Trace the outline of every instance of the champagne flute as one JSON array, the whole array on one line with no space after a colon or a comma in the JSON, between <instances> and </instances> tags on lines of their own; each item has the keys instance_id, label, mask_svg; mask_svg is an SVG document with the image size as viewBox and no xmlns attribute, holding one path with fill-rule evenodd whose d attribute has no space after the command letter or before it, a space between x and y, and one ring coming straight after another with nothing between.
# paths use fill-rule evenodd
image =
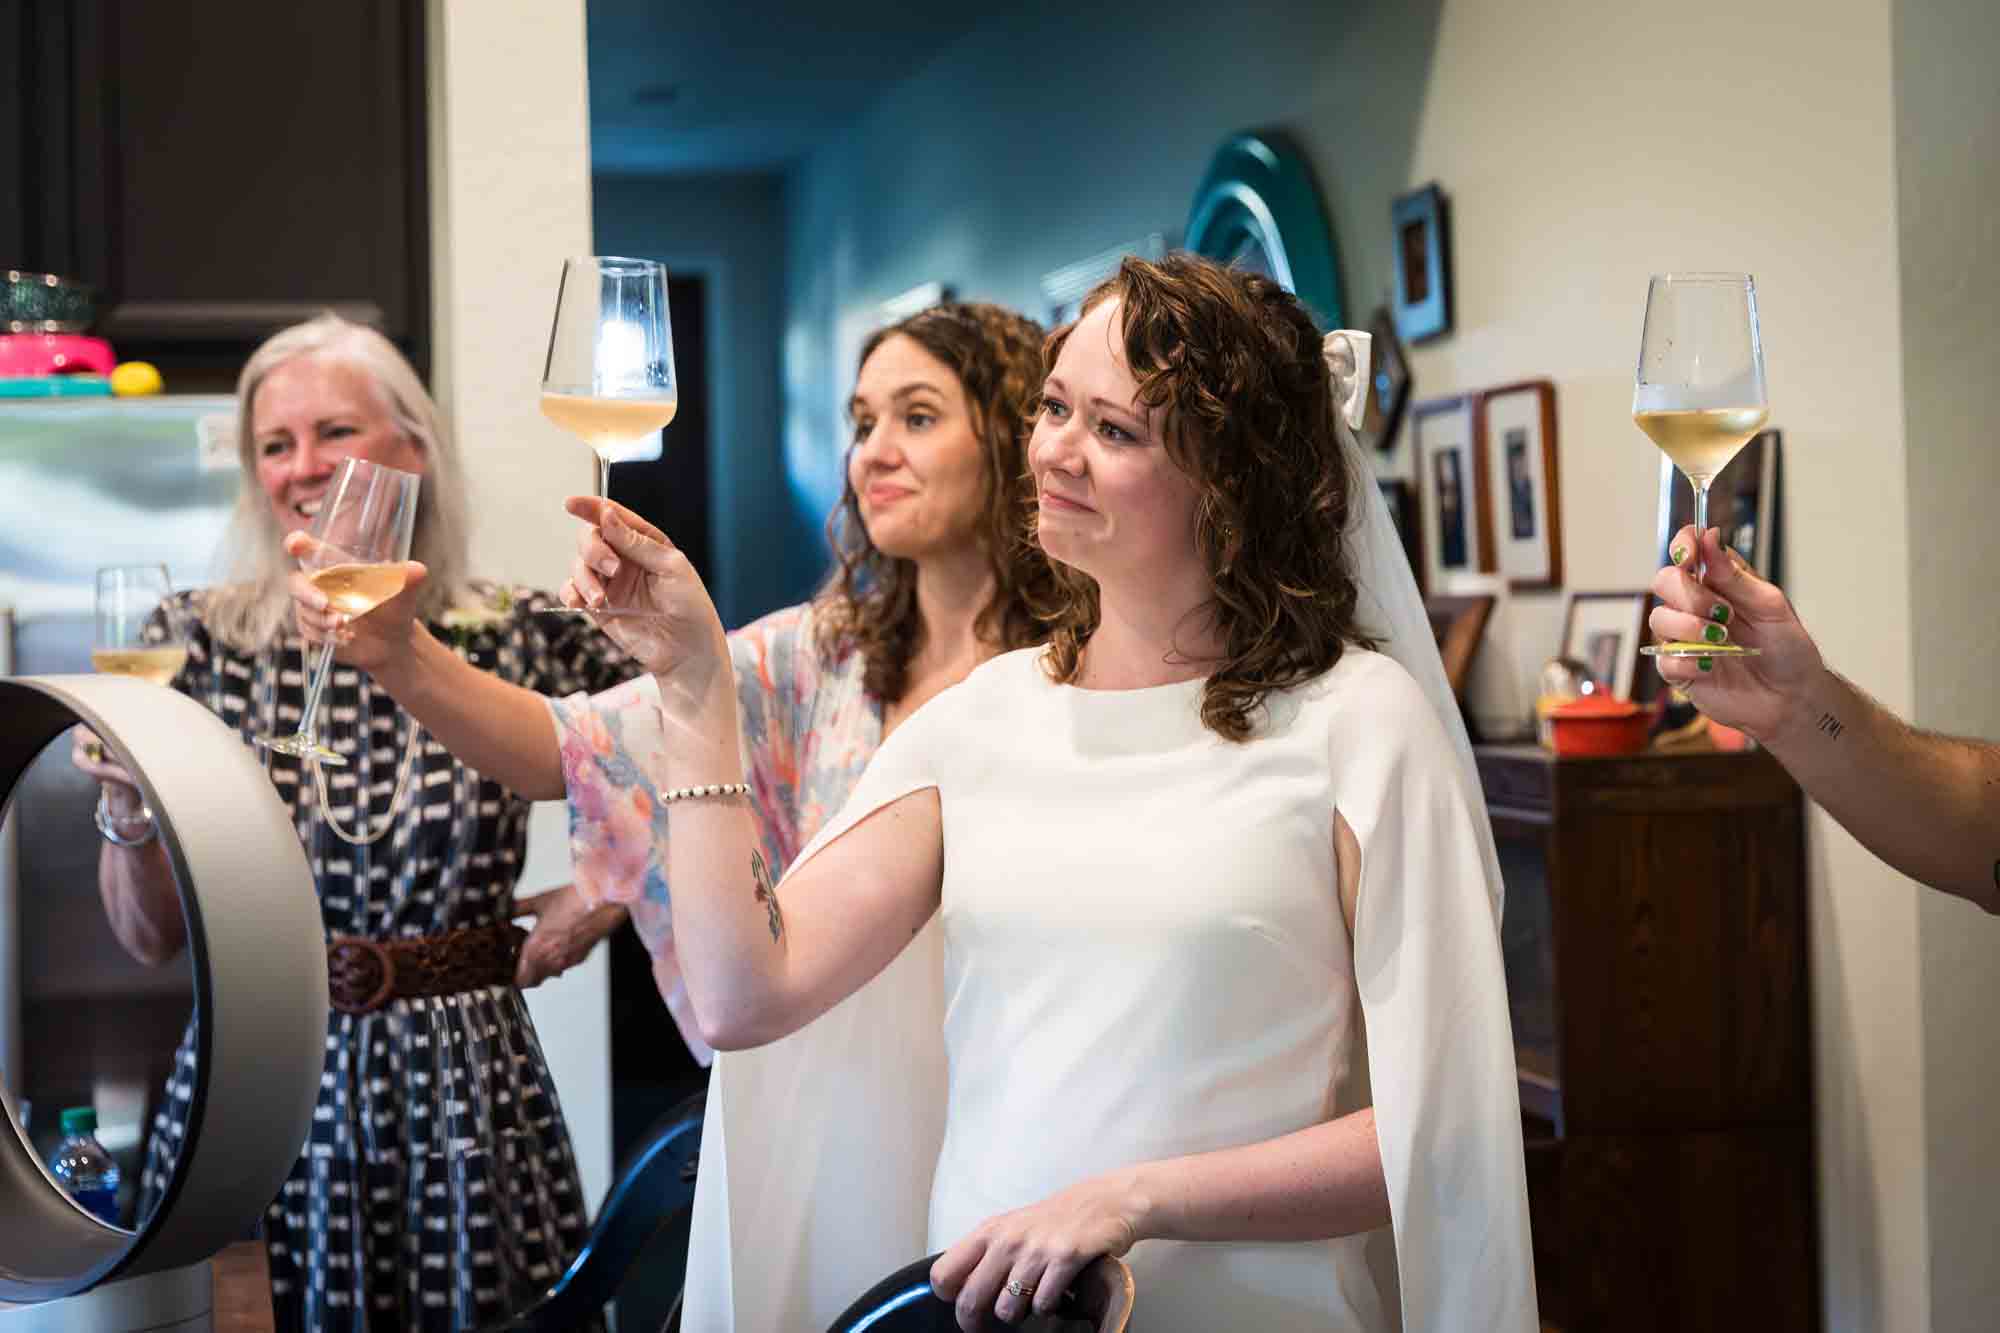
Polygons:
<instances>
[{"instance_id":1,"label":"champagne flute","mask_svg":"<svg viewBox=\"0 0 2000 1333\"><path fill-rule=\"evenodd\" d=\"M403 590L416 515L420 476L350 456L343 463L311 526L312 545L300 562L314 586L327 596L332 608L350 619L364 615ZM257 743L274 751L337 766L347 761L317 740L315 724L317 706L331 670L337 642L330 636L322 645L309 684L297 732L284 738L257 737Z\"/></svg>"},{"instance_id":2,"label":"champagne flute","mask_svg":"<svg viewBox=\"0 0 2000 1333\"><path fill-rule=\"evenodd\" d=\"M173 607L165 602L172 588L165 564L107 566L96 571L95 617L96 627L91 663L99 673L132 677L161 685L169 683L184 665L188 654L184 627ZM165 630L148 635L147 628L157 610L162 616Z\"/></svg>"},{"instance_id":3,"label":"champagne flute","mask_svg":"<svg viewBox=\"0 0 2000 1333\"><path fill-rule=\"evenodd\" d=\"M1655 275L1650 282L1632 405L1635 423L1669 457L1693 487L1696 548L1692 555L1696 580L1706 578L1700 542L1707 529L1708 486L1768 420L1768 404L1754 281L1749 274L1696 273ZM1758 651L1737 644L1677 641L1641 647L1642 654L1672 657L1753 656Z\"/></svg>"}]
</instances>

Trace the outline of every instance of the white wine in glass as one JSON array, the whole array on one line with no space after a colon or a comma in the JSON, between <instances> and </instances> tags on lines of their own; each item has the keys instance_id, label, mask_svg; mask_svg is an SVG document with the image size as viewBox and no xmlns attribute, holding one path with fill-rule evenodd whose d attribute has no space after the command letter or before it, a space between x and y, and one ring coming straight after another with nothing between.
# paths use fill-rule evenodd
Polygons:
<instances>
[{"instance_id":1,"label":"white wine in glass","mask_svg":"<svg viewBox=\"0 0 2000 1333\"><path fill-rule=\"evenodd\" d=\"M564 261L541 389L541 410L553 423L581 439L595 454L595 494L607 495L609 462L627 447L671 423L678 404L665 267L656 261L610 257L579 257Z\"/></svg>"},{"instance_id":2,"label":"white wine in glass","mask_svg":"<svg viewBox=\"0 0 2000 1333\"><path fill-rule=\"evenodd\" d=\"M327 595L331 608L350 618L364 615L403 590L407 576L404 564L410 553L420 488L420 476L350 456L344 460L310 528L312 545L300 562L314 586ZM347 761L316 738L316 710L331 671L336 645L330 636L322 645L309 681L298 730L289 737L256 737L259 746L327 765L342 766Z\"/></svg>"},{"instance_id":3,"label":"white wine in glass","mask_svg":"<svg viewBox=\"0 0 2000 1333\"><path fill-rule=\"evenodd\" d=\"M169 683L184 665L188 654L183 627L168 601L171 585L166 567L160 564L101 567L96 574L96 632L91 658L93 669L102 674L128 676L161 685ZM149 632L156 613L160 624Z\"/></svg>"},{"instance_id":4,"label":"white wine in glass","mask_svg":"<svg viewBox=\"0 0 2000 1333\"><path fill-rule=\"evenodd\" d=\"M1692 555L1694 577L1705 579L1700 537L1707 532L1708 487L1768 421L1768 405L1754 282L1749 274L1694 274L1654 275L1649 287L1632 408L1635 423L1687 478L1693 490L1696 548ZM1726 642L1675 641L1641 647L1646 655L1681 657L1752 656L1757 650Z\"/></svg>"}]
</instances>

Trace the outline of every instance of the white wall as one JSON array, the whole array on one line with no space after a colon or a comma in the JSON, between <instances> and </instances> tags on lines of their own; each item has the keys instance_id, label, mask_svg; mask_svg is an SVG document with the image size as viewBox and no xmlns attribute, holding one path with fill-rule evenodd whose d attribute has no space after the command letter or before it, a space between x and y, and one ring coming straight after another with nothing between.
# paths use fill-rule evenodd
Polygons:
<instances>
[{"instance_id":1,"label":"white wall","mask_svg":"<svg viewBox=\"0 0 2000 1333\"><path fill-rule=\"evenodd\" d=\"M588 452L539 416L538 391L562 258L592 252L583 0L498 5L484 0L428 0L435 382L439 403L465 451L475 504L474 567L484 576L554 589L566 573L576 525L560 509L565 495L589 492L593 470ZM593 1213L609 1186L611 1165L607 953L600 948L582 967L529 993L529 1005L550 1064L581 1169L584 1194ZM543 804L533 812L528 861L517 887L523 895L569 880L565 818L561 804Z\"/></svg>"},{"instance_id":2,"label":"white wall","mask_svg":"<svg viewBox=\"0 0 2000 1333\"><path fill-rule=\"evenodd\" d=\"M1758 276L1774 421L1786 432L1790 591L1833 662L1895 710L1912 708L1911 485L1937 485L1905 446L1891 0L1691 0L1672 6L1586 0L1300 3L1242 11L1211 5L1164 20L1043 3L998 16L883 95L844 138L807 159L790 199L785 428L798 471L826 471L854 344L876 301L927 279L1036 311L1040 273L1154 230L1177 236L1207 156L1230 130L1276 124L1302 140L1329 203L1352 317L1380 300L1388 280L1390 196L1439 179L1453 205L1456 333L1412 357L1421 398L1545 374L1558 384L1566 576L1571 588L1642 587L1651 577L1657 455L1629 423L1629 397L1647 273L1670 268L1745 268ZM1964 1189L1947 1216L1928 1205L1947 1164L1970 1159L1991 1116L1926 1111L1925 1019L1972 995L1963 976L1921 971L1918 894L1816 813L1809 830L1821 1260L1829 1331L1929 1327L1936 1226L1962 1228L1966 1252L1940 1247L1941 1262L1964 1263L2000 1229L2000 1191ZM1561 599L1523 598L1514 608L1523 668L1555 650ZM1977 580L1991 564L1964 558L1976 524L1945 530L1939 559ZM1987 707L1994 644L1964 654ZM1990 252L1990 209L1962 213ZM1935 619L1963 626L1969 600ZM1965 289L1990 301L1991 279Z\"/></svg>"},{"instance_id":3,"label":"white wall","mask_svg":"<svg viewBox=\"0 0 2000 1333\"><path fill-rule=\"evenodd\" d=\"M2000 565L2000 535L1991 510L2000 489L2000 455L1992 424L2000 418L2000 378L1992 370L2000 351L2000 264L1993 221L2000 204L2000 89L1992 75L2000 56L2000 12L1987 0L1898 0L1894 7L1904 396L1911 534L1910 587L1915 720L1950 733L2000 739L2000 619L1993 606L1993 570ZM2000 1321L2000 1267L1992 1198L2000 1189L2000 1136L1990 1131L2000 1087L2000 1043L1993 1034L2000 1003L2000 922L1961 902L1931 893L1919 902L1932 1327L1939 1330L1987 1330Z\"/></svg>"}]
</instances>

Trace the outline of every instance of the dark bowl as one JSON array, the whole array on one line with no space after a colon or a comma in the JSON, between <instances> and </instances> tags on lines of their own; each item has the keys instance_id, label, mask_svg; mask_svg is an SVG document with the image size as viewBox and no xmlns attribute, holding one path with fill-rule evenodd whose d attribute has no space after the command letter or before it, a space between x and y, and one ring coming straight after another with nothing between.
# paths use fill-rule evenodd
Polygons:
<instances>
[{"instance_id":1,"label":"dark bowl","mask_svg":"<svg viewBox=\"0 0 2000 1333\"><path fill-rule=\"evenodd\" d=\"M0 290L0 333L84 333L91 327L95 312L95 292L88 284L56 275L6 270L4 290Z\"/></svg>"}]
</instances>

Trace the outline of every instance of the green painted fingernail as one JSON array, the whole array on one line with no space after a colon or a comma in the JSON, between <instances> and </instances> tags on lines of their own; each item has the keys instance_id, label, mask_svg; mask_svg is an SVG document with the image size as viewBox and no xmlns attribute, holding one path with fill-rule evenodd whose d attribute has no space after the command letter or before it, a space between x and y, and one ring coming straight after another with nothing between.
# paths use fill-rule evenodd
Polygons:
<instances>
[{"instance_id":1,"label":"green painted fingernail","mask_svg":"<svg viewBox=\"0 0 2000 1333\"><path fill-rule=\"evenodd\" d=\"M1688 556L1687 550L1680 546L1676 546L1671 549L1670 556L1671 562L1676 566L1683 564Z\"/></svg>"},{"instance_id":2,"label":"green painted fingernail","mask_svg":"<svg viewBox=\"0 0 2000 1333\"><path fill-rule=\"evenodd\" d=\"M1713 664L1713 659L1705 657L1698 659L1698 669L1703 672L1708 672L1712 670Z\"/></svg>"},{"instance_id":3,"label":"green painted fingernail","mask_svg":"<svg viewBox=\"0 0 2000 1333\"><path fill-rule=\"evenodd\" d=\"M1710 614L1711 619L1719 624L1727 625L1731 616L1731 608L1725 603L1718 602L1712 608Z\"/></svg>"},{"instance_id":4,"label":"green painted fingernail","mask_svg":"<svg viewBox=\"0 0 2000 1333\"><path fill-rule=\"evenodd\" d=\"M1721 644L1727 639L1728 631L1722 625L1712 623L1704 627L1704 637L1710 644Z\"/></svg>"}]
</instances>

